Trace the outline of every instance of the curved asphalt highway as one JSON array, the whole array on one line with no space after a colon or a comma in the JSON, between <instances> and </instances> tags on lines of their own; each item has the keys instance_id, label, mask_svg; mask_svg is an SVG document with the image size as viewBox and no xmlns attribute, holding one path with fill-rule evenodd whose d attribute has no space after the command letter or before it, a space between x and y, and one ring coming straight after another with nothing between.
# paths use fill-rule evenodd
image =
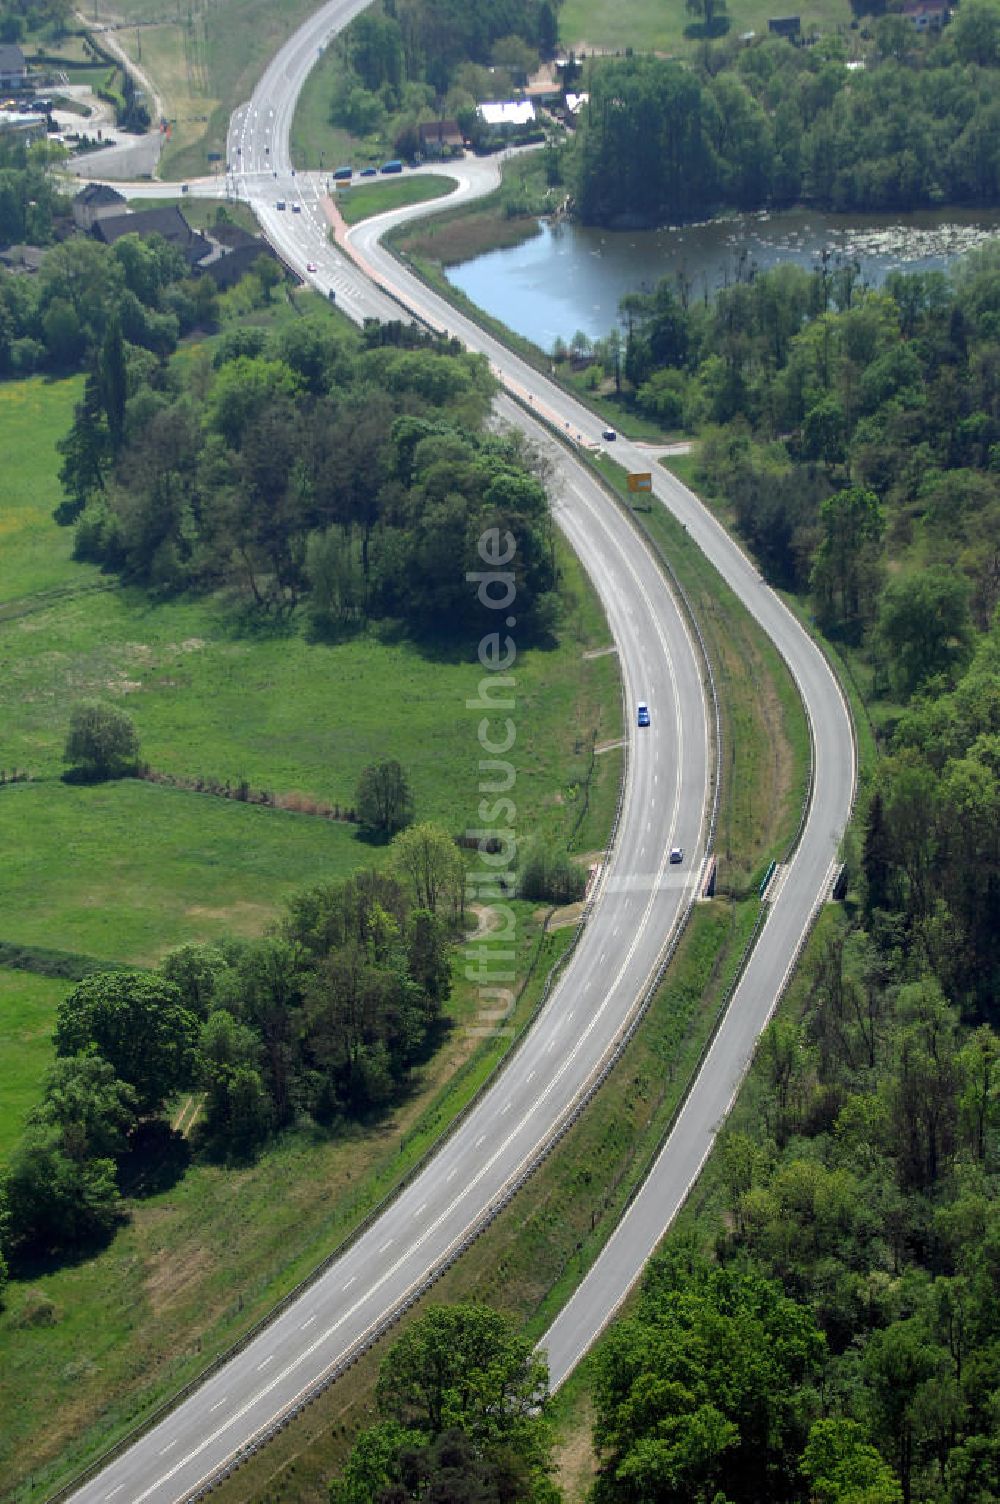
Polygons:
<instances>
[{"instance_id":1,"label":"curved asphalt highway","mask_svg":"<svg viewBox=\"0 0 1000 1504\"><path fill-rule=\"evenodd\" d=\"M647 550L590 476L530 416L531 409L572 440L597 441L600 425L591 414L406 274L376 242L391 221L428 211L427 205L364 223L349 238L365 270L353 266L327 242L321 182L291 170L286 141L295 99L322 43L364 5L361 0L332 0L277 55L249 104L234 116L229 145L230 188L253 204L282 255L300 271L315 262L314 281L354 317L400 317L400 304L484 354L527 411L505 403L506 412L554 454L560 482L555 518L589 570L603 601L621 658L630 731L630 755L619 831L592 902L590 918L565 975L507 1069L429 1164L358 1241L283 1314L173 1412L73 1495L82 1504L173 1504L196 1493L299 1404L320 1379L336 1370L442 1269L508 1198L544 1146L558 1133L624 1033L697 882L710 759L700 666L683 617ZM560 1383L623 1299L705 1158L825 889L854 793L854 749L845 703L822 655L724 531L680 484L656 472L653 486L772 636L792 669L810 716L815 748L814 796L798 851L726 1019L655 1170L593 1272L544 1338L555 1384ZM496 169L490 164L467 164L459 194L473 195ZM631 469L648 469L648 456L619 440L616 455ZM651 731L634 731L636 699L650 702ZM669 866L666 852L677 843L688 853L681 868ZM477 713L470 711L470 756L477 757ZM370 270L395 297L371 285Z\"/></svg>"}]
</instances>

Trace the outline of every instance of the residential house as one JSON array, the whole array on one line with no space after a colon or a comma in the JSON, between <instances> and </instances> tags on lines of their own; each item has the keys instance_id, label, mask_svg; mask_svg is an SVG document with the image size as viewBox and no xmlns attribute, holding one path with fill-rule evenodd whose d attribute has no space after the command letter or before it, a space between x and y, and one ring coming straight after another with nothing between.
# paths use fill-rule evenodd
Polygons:
<instances>
[{"instance_id":1,"label":"residential house","mask_svg":"<svg viewBox=\"0 0 1000 1504\"><path fill-rule=\"evenodd\" d=\"M95 182L86 186L74 197L72 210L74 222L82 230L89 231L99 219L111 216L119 216L127 212L127 200L121 193L107 185Z\"/></svg>"},{"instance_id":2,"label":"residential house","mask_svg":"<svg viewBox=\"0 0 1000 1504\"><path fill-rule=\"evenodd\" d=\"M464 146L464 138L456 120L450 119L443 119L418 125L418 134L421 154L425 157L439 157L456 150L461 151Z\"/></svg>"},{"instance_id":3,"label":"residential house","mask_svg":"<svg viewBox=\"0 0 1000 1504\"><path fill-rule=\"evenodd\" d=\"M218 253L203 261L198 268L199 272L211 277L221 292L237 283L245 274L253 269L255 263L263 256L276 260L281 264L280 259L267 241L247 234L246 240L228 249L218 248Z\"/></svg>"},{"instance_id":4,"label":"residential house","mask_svg":"<svg viewBox=\"0 0 1000 1504\"><path fill-rule=\"evenodd\" d=\"M901 13L904 18L910 20L917 31L940 30L950 18L950 6L947 0L905 0Z\"/></svg>"},{"instance_id":5,"label":"residential house","mask_svg":"<svg viewBox=\"0 0 1000 1504\"><path fill-rule=\"evenodd\" d=\"M96 238L110 245L125 235L134 234L145 236L157 233L180 250L189 267L195 267L212 253L212 246L207 239L193 230L176 205L130 213L111 215L95 220L91 232Z\"/></svg>"}]
</instances>

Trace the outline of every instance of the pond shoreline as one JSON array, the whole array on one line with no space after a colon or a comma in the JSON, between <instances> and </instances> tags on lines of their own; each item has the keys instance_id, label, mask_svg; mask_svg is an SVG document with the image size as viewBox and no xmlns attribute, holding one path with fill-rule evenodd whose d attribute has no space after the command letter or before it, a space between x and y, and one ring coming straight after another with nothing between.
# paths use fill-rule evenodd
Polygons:
<instances>
[{"instance_id":1,"label":"pond shoreline","mask_svg":"<svg viewBox=\"0 0 1000 1504\"><path fill-rule=\"evenodd\" d=\"M1000 236L1000 209L976 210L947 208L898 214L832 214L802 206L786 211L729 212L712 219L653 230L608 230L582 226L565 216L507 216L502 205L418 230L412 240L416 253L441 264L450 283L481 307L544 349L581 331L591 339L602 338L618 325L618 303L628 292L650 292L664 278L673 279L683 298L708 298L718 290L785 263L852 276L863 285L879 286L891 272L941 270L964 253Z\"/></svg>"}]
</instances>

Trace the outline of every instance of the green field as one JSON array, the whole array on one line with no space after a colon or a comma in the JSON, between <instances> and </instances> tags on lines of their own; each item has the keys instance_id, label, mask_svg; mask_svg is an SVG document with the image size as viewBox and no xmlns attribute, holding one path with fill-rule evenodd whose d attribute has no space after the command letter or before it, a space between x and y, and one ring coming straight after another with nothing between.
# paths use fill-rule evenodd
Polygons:
<instances>
[{"instance_id":1,"label":"green field","mask_svg":"<svg viewBox=\"0 0 1000 1504\"><path fill-rule=\"evenodd\" d=\"M560 45L567 50L574 49L577 55L603 52L619 54L627 50L682 53L698 44L684 33L695 19L682 0L671 0L667 6L655 0L565 0L558 12ZM803 31L807 34L813 27L824 34L848 27L853 15L847 0L812 0L800 11ZM729 35L736 38L749 30L766 35L769 16L786 13L758 0L729 0L727 8L730 20Z\"/></svg>"},{"instance_id":2,"label":"green field","mask_svg":"<svg viewBox=\"0 0 1000 1504\"><path fill-rule=\"evenodd\" d=\"M25 1115L37 1102L43 1075L52 1060L51 1035L56 1007L70 987L70 983L0 967L0 1162L20 1134Z\"/></svg>"},{"instance_id":3,"label":"green field","mask_svg":"<svg viewBox=\"0 0 1000 1504\"><path fill-rule=\"evenodd\" d=\"M204 600L154 604L140 593L124 590L80 595L0 625L4 677L0 682L1 766L17 766L45 778L59 774L69 706L80 698L103 697L124 705L140 730L143 758L155 769L187 777L212 777L351 805L361 768L385 755L397 757L411 776L419 816L438 819L457 832L475 820L477 769L476 713L465 708L480 678L478 666L373 632L333 647L308 642L301 636L241 637L225 607ZM568 639L552 651L526 651L517 659L516 718L521 725L517 794L524 816L548 829L558 825L566 789L579 782L582 757L593 732L604 738L618 713L606 660L582 661L578 624L571 621ZM567 576L577 575L576 565L565 560Z\"/></svg>"},{"instance_id":4,"label":"green field","mask_svg":"<svg viewBox=\"0 0 1000 1504\"><path fill-rule=\"evenodd\" d=\"M37 377L26 381L0 383L0 431L5 459L3 494L0 504L0 633L5 614L4 605L39 592L98 581L98 570L72 561L72 533L54 528L51 512L61 499L56 443L69 429L75 404L82 396L82 377L51 383ZM0 747L6 739L6 717L0 719ZM4 661L4 679L9 669L6 653L0 648ZM0 767L5 761L0 751Z\"/></svg>"},{"instance_id":5,"label":"green field","mask_svg":"<svg viewBox=\"0 0 1000 1504\"><path fill-rule=\"evenodd\" d=\"M77 788L53 781L0 788L0 847L5 854L0 882L0 939L31 946L49 946L111 962L154 963L168 950L191 939L217 939L226 934L257 934L280 913L284 898L308 882L345 876L370 857L370 848L358 840L355 826L125 780L102 785Z\"/></svg>"}]
</instances>

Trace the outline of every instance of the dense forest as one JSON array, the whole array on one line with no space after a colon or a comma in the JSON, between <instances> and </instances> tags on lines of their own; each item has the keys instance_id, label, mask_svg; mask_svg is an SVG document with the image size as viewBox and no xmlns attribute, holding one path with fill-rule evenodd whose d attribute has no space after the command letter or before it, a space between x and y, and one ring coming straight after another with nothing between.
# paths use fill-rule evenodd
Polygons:
<instances>
[{"instance_id":1,"label":"dense forest","mask_svg":"<svg viewBox=\"0 0 1000 1504\"><path fill-rule=\"evenodd\" d=\"M157 972L107 971L86 978L61 1002L55 1032L56 1062L0 1181L0 1256L22 1271L45 1259L72 1257L107 1240L123 1217L122 1187L136 1190L188 1147L164 1119L166 1104L180 1091L204 1093L204 1111L194 1138L195 1155L243 1161L277 1131L307 1124L331 1132L348 1120L363 1120L386 1107L447 1024L443 1009L452 987L449 939L460 901L463 866L449 838L428 825L397 835L388 873L363 872L344 882L315 886L293 899L281 931L265 939L186 946L168 955ZM437 853L435 885L428 887L422 855L430 846Z\"/></svg>"},{"instance_id":2,"label":"dense forest","mask_svg":"<svg viewBox=\"0 0 1000 1504\"><path fill-rule=\"evenodd\" d=\"M987 629L1000 595L999 517L1000 420L997 416L997 310L1000 306L1000 254L989 246L965 258L952 273L891 274L880 290L864 287L855 264L825 264L811 272L792 266L743 277L709 302L682 279L663 281L652 293L630 295L621 305L625 333L596 346L597 364L618 378L626 400L668 428L683 427L702 436L696 468L699 488L724 502L774 584L809 596L823 629L851 644L863 644L875 674L875 693L904 699L934 679L963 669L972 651L975 631Z\"/></svg>"},{"instance_id":3,"label":"dense forest","mask_svg":"<svg viewBox=\"0 0 1000 1504\"><path fill-rule=\"evenodd\" d=\"M590 69L589 96L568 170L580 219L591 224L666 224L704 217L722 204L750 208L806 202L834 210L908 209L945 203L993 205L1000 191L1000 13L993 0L966 0L940 38L918 37L908 18L889 14L876 21L873 46L849 68L845 41L831 36L808 48L793 47L780 38L705 50L695 66L648 56L596 61Z\"/></svg>"},{"instance_id":4,"label":"dense forest","mask_svg":"<svg viewBox=\"0 0 1000 1504\"><path fill-rule=\"evenodd\" d=\"M213 358L190 362L181 374L134 351L113 318L97 353L65 449L63 521L76 520L76 554L100 561L127 579L161 591L227 589L259 611L285 616L305 600L312 629L322 635L366 619L393 617L423 634L479 636L491 615L467 581L484 564L479 541L492 527L516 540L510 567L517 596L519 630L528 636L548 633L556 613L554 544L544 488L533 456L517 434L485 431L494 386L485 361L462 352L457 343L422 335L414 327L369 325L363 336L323 319L303 318L275 337L243 327L224 336Z\"/></svg>"}]
</instances>

